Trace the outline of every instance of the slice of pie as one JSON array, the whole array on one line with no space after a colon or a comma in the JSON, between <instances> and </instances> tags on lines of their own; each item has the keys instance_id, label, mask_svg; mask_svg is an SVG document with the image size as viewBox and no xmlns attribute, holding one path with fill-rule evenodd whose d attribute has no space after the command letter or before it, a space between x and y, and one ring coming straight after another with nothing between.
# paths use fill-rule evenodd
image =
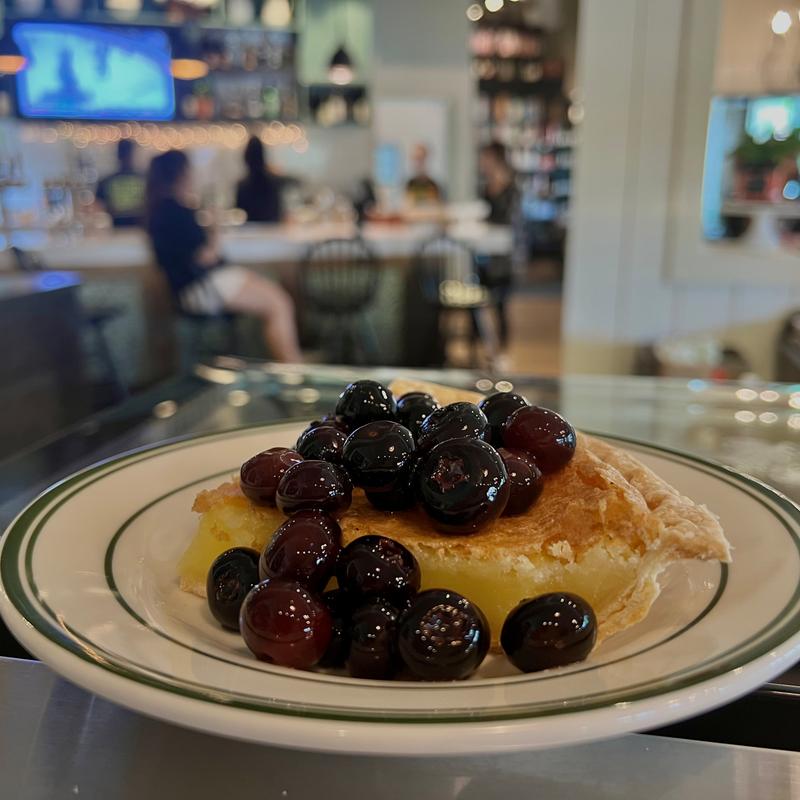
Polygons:
<instances>
[{"instance_id":1,"label":"slice of pie","mask_svg":"<svg viewBox=\"0 0 800 800\"><path fill-rule=\"evenodd\" d=\"M399 540L415 554L421 566L423 588L447 588L460 592L479 605L487 615L496 645L505 616L521 599L552 591L575 592L591 602L598 619L601 639L643 620L659 593L658 577L669 564L682 559L730 560L730 549L715 515L683 496L629 454L599 439L579 434L576 454L564 469L547 477L541 498L522 516L502 518L472 536L455 536L438 533L420 509L388 514L374 509L359 490L354 492L352 505L340 521L345 543L365 534L380 534ZM213 559L229 547L248 546L261 550L285 517L276 509L255 506L241 493L236 479L198 494L193 509L201 515L198 533L178 565L182 589L204 596L206 574ZM417 382L397 381L390 387L396 396L412 390L427 391L445 402L476 399L481 396Z\"/></svg>"}]
</instances>

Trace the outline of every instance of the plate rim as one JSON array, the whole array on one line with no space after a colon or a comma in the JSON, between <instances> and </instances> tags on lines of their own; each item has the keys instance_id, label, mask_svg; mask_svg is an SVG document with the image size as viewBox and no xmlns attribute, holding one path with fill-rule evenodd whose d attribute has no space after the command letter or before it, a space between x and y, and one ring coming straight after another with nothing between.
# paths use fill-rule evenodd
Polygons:
<instances>
[{"instance_id":1,"label":"plate rim","mask_svg":"<svg viewBox=\"0 0 800 800\"><path fill-rule=\"evenodd\" d=\"M0 611L12 630L32 651L51 650L45 660L70 679L90 690L104 693L96 686L107 682L95 679L97 670L106 672L114 687L106 696L123 703L138 692L127 691L132 685L145 692L169 693L170 699L203 704L203 699L176 695L170 687L149 684L140 674L118 673L113 669L64 645L72 640L66 630L58 640L51 637L28 621L8 592L6 576L10 565L16 570L17 561L8 555L10 535L13 531L22 541L31 525L52 502L71 487L76 487L74 494L82 490L81 481L106 467L122 468L128 460L146 454L139 462L169 451L182 444L267 429L273 432L281 428L300 426L301 420L271 423L239 426L228 430L176 437L167 441L130 450L92 464L58 481L41 493L18 514L0 539ZM784 664L788 665L800 644L800 619L791 630L782 625L781 637L766 650L756 653L736 669L725 669L718 674L690 679L685 686L669 687L662 692L651 692L625 703L627 707L657 703L693 691L699 696L710 693L712 697L690 713L683 703L672 718L677 719L732 699L729 689L740 695L777 673ZM363 726L372 729L376 726L429 729L439 731L448 726L456 731L477 726L489 730L498 725L508 732L521 726L528 728L546 721L550 724L558 716L551 712L535 715L526 712L476 719L424 718L381 720L332 716L316 712L237 708L243 713L264 717L263 711L277 712L281 727L289 719L309 725L346 723L348 728ZM666 446L612 434L585 432L657 455L665 454L705 467L706 472L736 487L748 486L757 491L748 495L771 510L800 549L800 506L782 493L758 479L709 459ZM570 709L559 717L568 720L590 715L603 716L614 709L606 702L600 702L595 707ZM626 727L623 714L612 721L611 734L646 726L640 721ZM129 705L156 716L176 718L149 708L150 704L141 698ZM177 721L207 730L206 725L191 721L204 714L186 713ZM436 752L463 752L463 746L441 741ZM218 701L204 704L212 716L221 708L235 709ZM381 748L371 741L363 743L363 752L379 752ZM776 504L794 523L794 529L773 509ZM774 625L769 625L753 638L759 639L768 636ZM269 740L262 730L258 735L245 736L262 741ZM745 674L733 675L747 670L751 680L744 680ZM506 744L515 750L512 735ZM563 741L578 741L573 735ZM245 725L238 723L234 727L243 730ZM658 721L667 719L662 711ZM529 741L526 747L537 746Z\"/></svg>"}]
</instances>

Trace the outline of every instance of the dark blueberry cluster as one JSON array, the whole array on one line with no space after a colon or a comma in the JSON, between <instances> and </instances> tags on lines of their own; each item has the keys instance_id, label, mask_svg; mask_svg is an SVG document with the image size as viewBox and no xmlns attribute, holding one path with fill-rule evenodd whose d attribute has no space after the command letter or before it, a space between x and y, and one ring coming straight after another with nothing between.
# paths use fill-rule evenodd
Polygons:
<instances>
[{"instance_id":1,"label":"dark blueberry cluster","mask_svg":"<svg viewBox=\"0 0 800 800\"><path fill-rule=\"evenodd\" d=\"M380 535L364 535L343 546L338 520L351 505L353 487L361 488L374 507L391 513L418 504L441 532L456 535L473 534L503 514L524 514L542 493L545 475L565 465L575 452L576 436L569 423L553 411L530 405L523 397L510 393L494 394L477 405L461 402L440 407L430 395L414 392L395 399L387 388L373 381L357 381L343 390L334 412L308 425L292 450L277 447L254 456L241 467L241 491L256 504L275 505L287 516L261 554L246 548L230 549L217 558L208 573L207 596L212 615L225 627L239 630L250 650L261 660L299 669L345 667L354 678L388 679L403 671L423 680L455 680L467 678L479 667L488 652L491 636L484 612L464 596L445 589L420 590L422 576L415 556L401 543ZM512 662L525 672L585 659L596 637L596 621L589 605L574 595L554 594L522 602L507 618L500 641Z\"/></svg>"}]
</instances>

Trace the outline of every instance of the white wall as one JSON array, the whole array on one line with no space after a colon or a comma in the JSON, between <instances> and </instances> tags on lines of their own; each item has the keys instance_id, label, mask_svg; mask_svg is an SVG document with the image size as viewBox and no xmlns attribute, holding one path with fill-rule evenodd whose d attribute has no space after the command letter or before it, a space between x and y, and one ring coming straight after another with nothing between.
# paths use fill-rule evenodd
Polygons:
<instances>
[{"instance_id":1,"label":"white wall","mask_svg":"<svg viewBox=\"0 0 800 800\"><path fill-rule=\"evenodd\" d=\"M564 326L564 370L572 372L627 372L636 346L670 336L712 332L741 349L761 374L771 373L774 338L786 311L800 305L800 278L783 270L775 272L770 286L763 279L765 257L731 248L727 251L736 269L726 278L724 250L711 250L701 243L699 211L706 123L711 96L721 0L614 0L582 0L579 19L578 80L585 102L585 119L579 135L566 280Z\"/></svg>"},{"instance_id":2,"label":"white wall","mask_svg":"<svg viewBox=\"0 0 800 800\"><path fill-rule=\"evenodd\" d=\"M466 3L460 0L374 0L374 36L372 86L373 96L377 98L405 100L427 98L446 101L449 109L448 197L457 200L473 197L475 192L475 147L472 114L476 81L471 76L468 46L469 24L465 14ZM424 131L420 131L420 139L424 141Z\"/></svg>"}]
</instances>

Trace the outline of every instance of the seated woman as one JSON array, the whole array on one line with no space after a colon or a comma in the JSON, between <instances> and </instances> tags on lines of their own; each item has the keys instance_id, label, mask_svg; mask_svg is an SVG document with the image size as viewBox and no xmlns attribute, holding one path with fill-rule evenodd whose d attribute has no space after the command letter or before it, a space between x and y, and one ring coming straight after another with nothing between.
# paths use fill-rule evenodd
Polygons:
<instances>
[{"instance_id":1,"label":"seated woman","mask_svg":"<svg viewBox=\"0 0 800 800\"><path fill-rule=\"evenodd\" d=\"M225 263L219 249L216 229L205 230L197 221L192 204L192 178L189 160L183 152L172 150L153 158L147 178L146 195L147 227L157 262L166 275L175 298L180 307L190 313L211 314L227 311L256 315L263 320L264 341L274 360L288 362L302 361L297 335L293 303L283 288L252 271Z\"/></svg>"}]
</instances>

